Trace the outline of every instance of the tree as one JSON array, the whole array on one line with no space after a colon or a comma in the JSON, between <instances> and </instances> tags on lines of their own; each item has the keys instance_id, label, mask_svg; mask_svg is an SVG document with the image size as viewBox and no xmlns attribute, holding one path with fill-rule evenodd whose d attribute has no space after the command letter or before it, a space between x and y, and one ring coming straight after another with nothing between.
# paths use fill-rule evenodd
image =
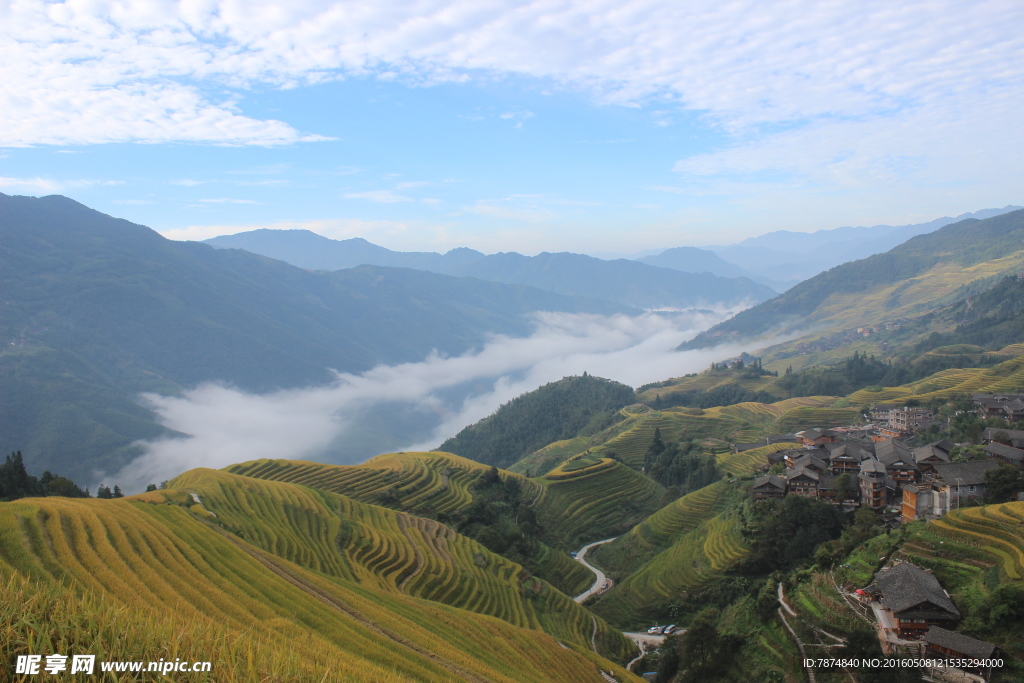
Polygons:
<instances>
[{"instance_id":1,"label":"tree","mask_svg":"<svg viewBox=\"0 0 1024 683\"><path fill-rule=\"evenodd\" d=\"M1007 502L1013 500L1018 492L1024 489L1024 479L1017 468L1008 464L1003 464L998 468L985 472L986 488L986 494L990 502L997 503Z\"/></svg>"},{"instance_id":2,"label":"tree","mask_svg":"<svg viewBox=\"0 0 1024 683\"><path fill-rule=\"evenodd\" d=\"M112 494L112 498L120 498L124 497L124 496L121 490L118 485L115 484Z\"/></svg>"},{"instance_id":3,"label":"tree","mask_svg":"<svg viewBox=\"0 0 1024 683\"><path fill-rule=\"evenodd\" d=\"M838 476L833 483L837 499L840 503L846 500L853 498L858 488L856 480L847 472Z\"/></svg>"},{"instance_id":4,"label":"tree","mask_svg":"<svg viewBox=\"0 0 1024 683\"><path fill-rule=\"evenodd\" d=\"M157 484L149 483L146 488L146 492L150 492L158 490L157 489Z\"/></svg>"},{"instance_id":5,"label":"tree","mask_svg":"<svg viewBox=\"0 0 1024 683\"><path fill-rule=\"evenodd\" d=\"M102 499L111 499L113 496L110 488L106 486L101 484L98 488L97 493L97 498Z\"/></svg>"}]
</instances>

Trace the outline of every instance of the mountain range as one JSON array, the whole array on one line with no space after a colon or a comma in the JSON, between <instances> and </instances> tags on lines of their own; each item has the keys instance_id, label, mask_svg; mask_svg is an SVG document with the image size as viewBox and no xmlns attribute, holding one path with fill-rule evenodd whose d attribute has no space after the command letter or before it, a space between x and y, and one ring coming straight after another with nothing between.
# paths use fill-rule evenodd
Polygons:
<instances>
[{"instance_id":1,"label":"mountain range","mask_svg":"<svg viewBox=\"0 0 1024 683\"><path fill-rule=\"evenodd\" d=\"M206 381L217 381L255 392L328 383L336 371L361 372L377 365L421 360L432 351L455 355L480 346L494 333L525 336L533 329L529 314L536 311L609 314L640 311L601 299L568 296L527 286L453 277L404 268L366 266L333 272L312 272L241 250L218 250L202 243L169 241L147 227L116 219L59 196L37 198L0 195L0 450L22 450L31 470L51 469L90 482L94 470L114 471L135 453L131 443L165 433L148 410L136 403L135 395L145 391L172 394Z\"/></svg>"},{"instance_id":2,"label":"mountain range","mask_svg":"<svg viewBox=\"0 0 1024 683\"><path fill-rule=\"evenodd\" d=\"M237 248L285 261L301 268L332 271L364 264L412 268L454 276L471 277L509 284L528 285L566 295L596 297L624 305L651 309L726 306L762 301L775 295L775 290L742 277L722 277L706 272L684 272L624 259L607 261L576 253L542 253L532 257L512 252L486 254L467 248L458 248L445 253L392 251L359 238L333 240L305 230L279 230L262 229L212 238L205 242L217 248Z\"/></svg>"}]
</instances>

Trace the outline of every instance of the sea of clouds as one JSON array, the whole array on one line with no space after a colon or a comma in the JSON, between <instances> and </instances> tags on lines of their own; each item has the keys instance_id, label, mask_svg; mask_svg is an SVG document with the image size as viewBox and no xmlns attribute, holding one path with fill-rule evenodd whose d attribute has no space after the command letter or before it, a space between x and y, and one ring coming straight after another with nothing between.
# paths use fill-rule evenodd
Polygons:
<instances>
[{"instance_id":1,"label":"sea of clouds","mask_svg":"<svg viewBox=\"0 0 1024 683\"><path fill-rule=\"evenodd\" d=\"M196 467L221 468L234 463L263 458L301 459L352 465L384 452L431 450L466 426L486 417L512 398L568 375L592 374L636 386L700 370L741 350L726 347L680 352L676 346L725 317L724 312L650 313L634 317L552 313L535 313L535 333L525 338L494 336L481 348L453 358L432 354L420 362L376 367L359 375L340 373L332 384L253 395L219 383L206 383L178 396L143 395L166 427L187 436L140 443L146 452L117 473L102 479L116 482L132 493Z\"/></svg>"}]
</instances>

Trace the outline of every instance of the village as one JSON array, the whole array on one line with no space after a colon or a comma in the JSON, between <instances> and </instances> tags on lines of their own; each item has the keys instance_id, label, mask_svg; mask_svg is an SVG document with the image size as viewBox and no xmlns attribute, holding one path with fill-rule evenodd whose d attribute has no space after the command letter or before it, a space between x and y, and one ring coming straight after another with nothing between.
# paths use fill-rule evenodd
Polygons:
<instances>
[{"instance_id":1,"label":"village","mask_svg":"<svg viewBox=\"0 0 1024 683\"><path fill-rule=\"evenodd\" d=\"M758 500L796 495L814 498L851 510L864 504L878 513L882 521L891 528L917 520L937 520L955 509L985 503L991 478L985 475L1006 465L1024 467L1024 430L988 427L981 433L981 457L970 458L962 454L973 444L956 444L946 438L917 446L918 436L934 425L933 413L918 406L878 405L870 406L870 425L808 430L791 434L772 435L757 444L736 444L737 451L773 444L800 444L769 454L761 476L753 482L751 495ZM884 564L870 585L843 594L851 605L875 625L884 650L888 655L960 660L961 667L932 670L933 677L967 681L989 681L993 662L1002 656L996 646L955 632L962 618L948 593L930 571L903 560ZM978 416L985 419L1002 418L1008 423L1024 421L1024 394L978 394L971 398Z\"/></svg>"}]
</instances>

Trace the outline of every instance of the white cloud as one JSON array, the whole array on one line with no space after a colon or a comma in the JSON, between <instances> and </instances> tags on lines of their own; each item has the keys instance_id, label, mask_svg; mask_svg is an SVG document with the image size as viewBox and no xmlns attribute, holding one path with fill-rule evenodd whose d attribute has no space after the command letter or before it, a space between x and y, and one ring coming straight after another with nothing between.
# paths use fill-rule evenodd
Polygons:
<instances>
[{"instance_id":1,"label":"white cloud","mask_svg":"<svg viewBox=\"0 0 1024 683\"><path fill-rule=\"evenodd\" d=\"M251 119L221 92L255 86L293 87L355 73L425 83L509 74L541 78L591 93L598 101L628 104L657 100L659 112L685 109L703 113L711 123L742 136L757 133L764 124L805 125L812 122L835 131L828 139L837 141L846 123L869 122L884 128L894 112L920 113L920 120L958 120L962 107L984 111L994 99L1005 98L1009 111L1021 111L1024 73L1024 6L1016 0L926 0L823 3L807 0L674 2L670 0L520 1L431 0L415 3L390 0L358 5L320 0L295 0L284 6L276 0L165 3L157 0L82 0L63 3L19 2L7 4L0 41L0 145L186 140L236 144L285 144L313 138L281 121ZM1003 117L988 124L984 152L1011 154L993 145L999 135L1013 132ZM902 145L885 153L902 158Z\"/></svg>"},{"instance_id":2,"label":"white cloud","mask_svg":"<svg viewBox=\"0 0 1024 683\"><path fill-rule=\"evenodd\" d=\"M143 444L148 452L115 475L102 478L132 491L198 466L217 468L255 458L293 458L352 463L354 454L346 449L347 437L363 414L377 406L409 405L435 415L434 426L415 438L421 442L394 450L431 449L466 425L481 419L511 398L567 375L588 373L621 381L634 386L702 369L710 362L738 353L736 349L675 352L677 343L719 319L715 316L668 317L649 314L640 317L551 314L538 314L536 332L527 338L496 337L480 351L446 359L433 354L422 362L378 367L360 375L343 375L331 386L253 395L215 384L206 384L177 397L146 397L168 428L189 434L191 438L163 440ZM490 388L454 401L447 397L453 387L486 384Z\"/></svg>"},{"instance_id":3,"label":"white cloud","mask_svg":"<svg viewBox=\"0 0 1024 683\"><path fill-rule=\"evenodd\" d=\"M411 198L400 195L390 190L375 190L373 191L368 191L349 193L342 195L346 198L351 199L360 199L378 203L397 203L413 201Z\"/></svg>"},{"instance_id":4,"label":"white cloud","mask_svg":"<svg viewBox=\"0 0 1024 683\"><path fill-rule=\"evenodd\" d=\"M53 181L39 177L33 178L18 178L4 177L0 176L0 188L11 190L27 190L46 193L53 192L59 189L59 185Z\"/></svg>"}]
</instances>

